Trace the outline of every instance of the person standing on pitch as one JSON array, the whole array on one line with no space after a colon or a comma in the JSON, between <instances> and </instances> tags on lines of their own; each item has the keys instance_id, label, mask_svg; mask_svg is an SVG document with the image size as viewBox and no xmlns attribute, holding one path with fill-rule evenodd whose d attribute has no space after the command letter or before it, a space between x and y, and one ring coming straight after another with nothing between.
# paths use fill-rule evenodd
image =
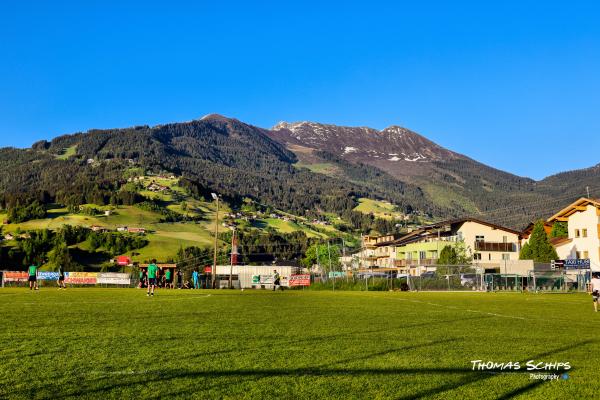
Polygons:
<instances>
[{"instance_id":1,"label":"person standing on pitch","mask_svg":"<svg viewBox=\"0 0 600 400\"><path fill-rule=\"evenodd\" d=\"M198 276L198 272L197 268L193 271L192 275L193 283L193 288L195 289L199 289Z\"/></svg>"},{"instance_id":2,"label":"person standing on pitch","mask_svg":"<svg viewBox=\"0 0 600 400\"><path fill-rule=\"evenodd\" d=\"M59 290L64 289L66 289L65 282L64 284L65 278L64 272L62 266L59 266L58 274L59 272L58 281L58 286Z\"/></svg>"},{"instance_id":3,"label":"person standing on pitch","mask_svg":"<svg viewBox=\"0 0 600 400\"><path fill-rule=\"evenodd\" d=\"M156 264L156 260L153 259L151 264L149 264L147 269L148 277L148 285L147 296L154 296L154 290L157 282L156 282L158 267Z\"/></svg>"},{"instance_id":4,"label":"person standing on pitch","mask_svg":"<svg viewBox=\"0 0 600 400\"><path fill-rule=\"evenodd\" d=\"M172 272L170 268L167 268L166 272L165 273L165 277L166 283L165 288L169 289L173 289L174 288L173 285Z\"/></svg>"},{"instance_id":5,"label":"person standing on pitch","mask_svg":"<svg viewBox=\"0 0 600 400\"><path fill-rule=\"evenodd\" d=\"M281 287L280 284L280 280L281 278L277 270L274 270L273 279L274 279L273 288L272 290L275 291L276 289Z\"/></svg>"},{"instance_id":6,"label":"person standing on pitch","mask_svg":"<svg viewBox=\"0 0 600 400\"><path fill-rule=\"evenodd\" d=\"M592 274L591 285L592 296L594 307L595 312L599 311L598 310L598 304L600 296L600 273L598 272L593 272Z\"/></svg>"},{"instance_id":7,"label":"person standing on pitch","mask_svg":"<svg viewBox=\"0 0 600 400\"><path fill-rule=\"evenodd\" d=\"M181 269L179 267L177 270L177 283L178 289L180 289L182 288L183 280L183 274Z\"/></svg>"},{"instance_id":8,"label":"person standing on pitch","mask_svg":"<svg viewBox=\"0 0 600 400\"><path fill-rule=\"evenodd\" d=\"M30 290L34 289L35 287L35 290L39 290L37 282L37 266L32 264L28 269L28 278Z\"/></svg>"}]
</instances>

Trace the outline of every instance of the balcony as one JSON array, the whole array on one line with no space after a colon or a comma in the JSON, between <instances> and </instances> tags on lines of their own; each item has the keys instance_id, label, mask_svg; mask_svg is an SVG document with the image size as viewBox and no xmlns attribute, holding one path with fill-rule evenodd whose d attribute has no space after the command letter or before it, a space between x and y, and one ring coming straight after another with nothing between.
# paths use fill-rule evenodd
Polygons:
<instances>
[{"instance_id":1,"label":"balcony","mask_svg":"<svg viewBox=\"0 0 600 400\"><path fill-rule=\"evenodd\" d=\"M475 241L475 251L501 252L517 252L517 243L501 242L495 242Z\"/></svg>"},{"instance_id":2,"label":"balcony","mask_svg":"<svg viewBox=\"0 0 600 400\"><path fill-rule=\"evenodd\" d=\"M417 266L434 265L437 263L437 259L430 258L428 259L424 259L402 260L395 260L394 264L397 268L398 267Z\"/></svg>"}]
</instances>

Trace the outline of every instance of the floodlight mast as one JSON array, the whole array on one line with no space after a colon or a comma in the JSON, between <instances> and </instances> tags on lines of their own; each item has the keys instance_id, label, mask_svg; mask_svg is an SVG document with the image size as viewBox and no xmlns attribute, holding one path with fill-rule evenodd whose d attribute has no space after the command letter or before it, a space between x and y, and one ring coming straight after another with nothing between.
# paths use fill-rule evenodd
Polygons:
<instances>
[{"instance_id":1,"label":"floodlight mast","mask_svg":"<svg viewBox=\"0 0 600 400\"><path fill-rule=\"evenodd\" d=\"M217 250L218 236L219 214L219 196L215 193L211 193L212 198L216 201L216 210L215 231L214 248L213 267L211 272L212 278L212 287L216 289L216 279L217 257Z\"/></svg>"}]
</instances>

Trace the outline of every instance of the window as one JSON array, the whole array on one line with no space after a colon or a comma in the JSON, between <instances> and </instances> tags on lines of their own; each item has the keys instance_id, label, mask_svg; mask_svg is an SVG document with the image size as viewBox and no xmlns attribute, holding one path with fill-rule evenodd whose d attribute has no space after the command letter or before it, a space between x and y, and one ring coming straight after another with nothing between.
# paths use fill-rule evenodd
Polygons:
<instances>
[{"instance_id":1,"label":"window","mask_svg":"<svg viewBox=\"0 0 600 400\"><path fill-rule=\"evenodd\" d=\"M437 250L434 250L431 252L432 256L433 259L437 259L438 258L438 254Z\"/></svg>"},{"instance_id":2,"label":"window","mask_svg":"<svg viewBox=\"0 0 600 400\"><path fill-rule=\"evenodd\" d=\"M508 242L507 237L508 236L503 236L503 243L507 243Z\"/></svg>"},{"instance_id":3,"label":"window","mask_svg":"<svg viewBox=\"0 0 600 400\"><path fill-rule=\"evenodd\" d=\"M583 238L587 238L587 229L582 229L582 236Z\"/></svg>"},{"instance_id":4,"label":"window","mask_svg":"<svg viewBox=\"0 0 600 400\"><path fill-rule=\"evenodd\" d=\"M575 237L578 238L580 237L580 231L579 229L575 229Z\"/></svg>"},{"instance_id":5,"label":"window","mask_svg":"<svg viewBox=\"0 0 600 400\"><path fill-rule=\"evenodd\" d=\"M589 252L587 251L583 251L583 259L588 259L589 257Z\"/></svg>"},{"instance_id":6,"label":"window","mask_svg":"<svg viewBox=\"0 0 600 400\"><path fill-rule=\"evenodd\" d=\"M478 242L484 242L484 236L482 235L476 235L475 241Z\"/></svg>"},{"instance_id":7,"label":"window","mask_svg":"<svg viewBox=\"0 0 600 400\"><path fill-rule=\"evenodd\" d=\"M408 260L412 260L412 252L407 252L406 255L406 259Z\"/></svg>"},{"instance_id":8,"label":"window","mask_svg":"<svg viewBox=\"0 0 600 400\"><path fill-rule=\"evenodd\" d=\"M506 253L503 253L502 256L502 260L506 261L510 260L510 254Z\"/></svg>"},{"instance_id":9,"label":"window","mask_svg":"<svg viewBox=\"0 0 600 400\"><path fill-rule=\"evenodd\" d=\"M581 259L581 252L577 251L576 252L576 259Z\"/></svg>"},{"instance_id":10,"label":"window","mask_svg":"<svg viewBox=\"0 0 600 400\"><path fill-rule=\"evenodd\" d=\"M421 260L426 259L426 251L419 251L419 259Z\"/></svg>"},{"instance_id":11,"label":"window","mask_svg":"<svg viewBox=\"0 0 600 400\"><path fill-rule=\"evenodd\" d=\"M481 253L474 253L473 258L475 260L481 260Z\"/></svg>"},{"instance_id":12,"label":"window","mask_svg":"<svg viewBox=\"0 0 600 400\"><path fill-rule=\"evenodd\" d=\"M488 254L488 258L491 262L491 253Z\"/></svg>"}]
</instances>

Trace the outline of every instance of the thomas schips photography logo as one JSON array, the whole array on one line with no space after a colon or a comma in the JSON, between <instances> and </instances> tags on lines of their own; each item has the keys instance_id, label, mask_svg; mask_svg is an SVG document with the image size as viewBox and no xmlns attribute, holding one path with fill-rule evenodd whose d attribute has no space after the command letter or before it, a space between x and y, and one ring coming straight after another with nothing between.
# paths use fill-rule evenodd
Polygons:
<instances>
[{"instance_id":1,"label":"thomas schips photography logo","mask_svg":"<svg viewBox=\"0 0 600 400\"><path fill-rule=\"evenodd\" d=\"M477 371L502 372L511 372L515 371L528 372L530 379L541 380L567 380L569 377L568 371L572 369L570 362L564 362L554 361L550 362L533 360L529 360L524 363L517 361L500 362L479 360L471 360L472 370Z\"/></svg>"}]
</instances>

